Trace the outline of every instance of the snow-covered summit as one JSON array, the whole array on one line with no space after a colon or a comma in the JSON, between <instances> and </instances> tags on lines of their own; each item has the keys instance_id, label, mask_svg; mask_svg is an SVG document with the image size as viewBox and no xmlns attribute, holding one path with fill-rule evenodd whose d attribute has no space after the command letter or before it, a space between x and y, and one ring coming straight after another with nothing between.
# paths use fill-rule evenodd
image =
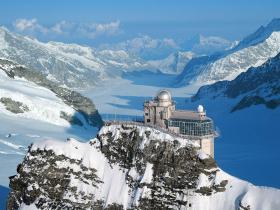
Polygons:
<instances>
[{"instance_id":1,"label":"snow-covered summit","mask_svg":"<svg viewBox=\"0 0 280 210\"><path fill-rule=\"evenodd\" d=\"M147 63L165 73L174 74L178 74L182 72L186 64L194 57L195 57L195 54L189 51L184 52L178 51L178 52L170 54L167 58L159 60L151 60L147 61Z\"/></svg>"},{"instance_id":2,"label":"snow-covered summit","mask_svg":"<svg viewBox=\"0 0 280 210\"><path fill-rule=\"evenodd\" d=\"M233 108L232 106L232 111L243 109L249 107L253 105L257 105L261 104L271 109L274 109L280 105L280 52L276 56L270 59L260 66L258 67L251 67L248 71L244 72L237 76L234 80L230 81L220 81L215 83L211 85L202 86L199 90L196 95L193 96L193 100L195 101L208 98L208 99L212 99L225 97L231 99L236 99L237 101Z\"/></svg>"},{"instance_id":3,"label":"snow-covered summit","mask_svg":"<svg viewBox=\"0 0 280 210\"><path fill-rule=\"evenodd\" d=\"M231 47L233 44L232 42L224 38L216 36L204 36L200 34L196 36L195 36L189 40L185 41L187 42L182 43L182 48L191 51L197 55L208 55L231 48Z\"/></svg>"},{"instance_id":4,"label":"snow-covered summit","mask_svg":"<svg viewBox=\"0 0 280 210\"><path fill-rule=\"evenodd\" d=\"M253 45L255 45L265 40L266 39L274 32L280 31L280 18L275 18L266 26L262 26L255 32L249 35L242 40L236 47L236 49L238 49L246 47Z\"/></svg>"},{"instance_id":5,"label":"snow-covered summit","mask_svg":"<svg viewBox=\"0 0 280 210\"><path fill-rule=\"evenodd\" d=\"M235 178L224 172L218 167L213 159L203 154L192 144L183 144L175 138L166 135L157 130L141 126L129 125L113 125L103 127L96 138L86 143L82 143L72 139L65 142L59 142L51 140L33 144L22 162L18 167L18 174L11 178L11 191L8 202L8 209L44 209L51 206L53 210L59 208L90 209L94 208L107 209L187 209L191 208L204 210L235 209L277 209L280 205L279 197L280 191L276 189L263 187L257 187L247 182Z\"/></svg>"},{"instance_id":6,"label":"snow-covered summit","mask_svg":"<svg viewBox=\"0 0 280 210\"><path fill-rule=\"evenodd\" d=\"M280 51L280 32L278 27L278 20L273 20L267 27L262 30L262 32L258 32L260 29L252 35L246 38L242 41L235 47L225 52L210 56L200 57L195 58L190 61L186 66L184 70L178 77L178 81L180 85L193 84L201 85L210 84L222 80L232 80L241 73L247 71L251 67L256 67L261 65L266 62L270 58L276 56Z\"/></svg>"}]
</instances>

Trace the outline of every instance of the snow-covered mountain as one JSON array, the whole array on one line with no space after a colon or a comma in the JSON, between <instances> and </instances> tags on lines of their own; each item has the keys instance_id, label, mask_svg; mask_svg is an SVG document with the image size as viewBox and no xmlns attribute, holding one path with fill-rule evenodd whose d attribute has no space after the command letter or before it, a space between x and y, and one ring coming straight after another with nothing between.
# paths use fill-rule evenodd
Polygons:
<instances>
[{"instance_id":1,"label":"snow-covered mountain","mask_svg":"<svg viewBox=\"0 0 280 210\"><path fill-rule=\"evenodd\" d=\"M280 208L280 190L263 187L258 187L234 177L226 173L218 167L213 159L200 151L197 145L187 140L173 137L157 130L137 125L105 125L96 137L85 144L70 138L67 142L62 142L50 140L33 144L30 148L22 163L17 167L17 175L10 177L10 184L11 190L7 204L8 210L23 209L150 209L183 209L212 210L237 209L241 210L248 209L261 209L272 210Z\"/></svg>"},{"instance_id":2,"label":"snow-covered mountain","mask_svg":"<svg viewBox=\"0 0 280 210\"><path fill-rule=\"evenodd\" d=\"M177 74L181 73L188 62L194 57L195 57L195 54L189 51L183 52L178 51L178 52L170 54L167 58L159 60L150 60L146 62L155 68L158 68L161 72L171 74Z\"/></svg>"},{"instance_id":3,"label":"snow-covered mountain","mask_svg":"<svg viewBox=\"0 0 280 210\"><path fill-rule=\"evenodd\" d=\"M147 70L155 72L159 70L164 73L171 73L173 74L180 73L188 61L193 57L193 53L189 52L177 52L177 48L170 51L170 55L166 57L154 59L150 58L145 60L128 46L133 45L140 47L144 44L158 51L161 46L170 45L170 40L165 40L163 44L159 39L153 47L153 41L146 37L140 40L136 39L126 44L120 44L120 47L109 46L97 49L91 47L74 44L68 44L57 42L52 42L44 43L32 38L16 34L3 27L0 27L0 57L6 59L11 60L26 67L37 70L46 75L54 81L71 88L84 88L97 85L108 79L121 77L123 73L135 71Z\"/></svg>"},{"instance_id":4,"label":"snow-covered mountain","mask_svg":"<svg viewBox=\"0 0 280 210\"><path fill-rule=\"evenodd\" d=\"M76 92L59 86L55 83L47 79L40 73L29 69L9 61L0 59L0 72L1 86L0 91L1 112L5 114L11 115L17 118L23 117L24 118L29 118L35 120L40 120L54 124L61 125L78 124L76 125L85 126L90 125L98 127L102 126L102 121L92 101L89 99Z\"/></svg>"},{"instance_id":5,"label":"snow-covered mountain","mask_svg":"<svg viewBox=\"0 0 280 210\"><path fill-rule=\"evenodd\" d=\"M212 117L221 133L220 137L215 142L216 154L216 160L223 169L240 178L249 180L260 185L266 185L280 187L279 178L280 168L278 148L280 147L279 136L280 96L280 53L259 67L252 67L247 71L242 73L231 81L220 81L210 85L203 86L199 90L185 106L189 108L202 104L206 107L208 115Z\"/></svg>"},{"instance_id":6,"label":"snow-covered mountain","mask_svg":"<svg viewBox=\"0 0 280 210\"><path fill-rule=\"evenodd\" d=\"M280 19L278 18L276 18L272 20L266 27L262 26L252 34L243 39L242 41L238 43L238 45L234 48L238 49L246 47L253 45L255 45L270 37L271 34L275 31L280 31Z\"/></svg>"},{"instance_id":7,"label":"snow-covered mountain","mask_svg":"<svg viewBox=\"0 0 280 210\"><path fill-rule=\"evenodd\" d=\"M30 68L38 70L53 79L70 87L82 87L95 85L103 80L110 78L120 76L124 70L125 71L147 68L145 62L138 58L134 57L126 52L121 50L114 51L108 50L97 51L89 47L72 44L67 44L55 42L42 43L35 39L15 34L0 26L0 57L14 61L19 64L24 65Z\"/></svg>"},{"instance_id":8,"label":"snow-covered mountain","mask_svg":"<svg viewBox=\"0 0 280 210\"><path fill-rule=\"evenodd\" d=\"M255 105L262 104L269 108L273 109L280 105L280 52L279 54L265 62L264 64L258 67L252 67L247 71L242 73L233 80L231 81L222 81L209 85L201 87L195 96L193 96L193 100L199 100L205 98L211 98L224 97L232 99L236 99L239 101L232 107L232 111L234 111L249 107Z\"/></svg>"},{"instance_id":9,"label":"snow-covered mountain","mask_svg":"<svg viewBox=\"0 0 280 210\"><path fill-rule=\"evenodd\" d=\"M1 190L8 189L8 177L15 173L16 165L21 161L32 142L39 142L51 137L54 139L63 139L69 137L74 137L80 140L92 138L103 123L99 114L93 102L79 93L62 87L51 81L38 71L32 70L7 60L0 59L0 153L0 163L1 167L0 180L0 209L6 209L3 205L7 195Z\"/></svg>"},{"instance_id":10,"label":"snow-covered mountain","mask_svg":"<svg viewBox=\"0 0 280 210\"><path fill-rule=\"evenodd\" d=\"M235 43L221 37L215 36L209 36L209 37L201 35L198 35L184 42L180 45L182 49L189 50L197 55L209 55L218 52L226 50L231 48L234 47Z\"/></svg>"},{"instance_id":11,"label":"snow-covered mountain","mask_svg":"<svg viewBox=\"0 0 280 210\"><path fill-rule=\"evenodd\" d=\"M224 80L231 80L241 73L247 71L251 67L256 67L261 65L269 59L277 55L280 51L280 29L279 27L280 19L275 19L265 27L261 27L258 31L251 35L246 38L242 41L235 47L227 51L209 56L200 57L192 59L186 66L184 70L178 77L178 81L180 85L193 84L204 85L213 83L217 81Z\"/></svg>"}]
</instances>

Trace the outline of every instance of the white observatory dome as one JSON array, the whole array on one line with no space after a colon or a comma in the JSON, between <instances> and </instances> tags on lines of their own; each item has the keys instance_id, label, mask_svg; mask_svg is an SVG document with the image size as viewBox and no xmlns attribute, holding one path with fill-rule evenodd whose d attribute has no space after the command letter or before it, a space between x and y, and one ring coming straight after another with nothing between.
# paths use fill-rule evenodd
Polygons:
<instances>
[{"instance_id":1,"label":"white observatory dome","mask_svg":"<svg viewBox=\"0 0 280 210\"><path fill-rule=\"evenodd\" d=\"M162 90L157 94L156 99L158 102L160 107L161 106L167 107L170 106L172 103L172 101L170 92L166 90Z\"/></svg>"},{"instance_id":2,"label":"white observatory dome","mask_svg":"<svg viewBox=\"0 0 280 210\"><path fill-rule=\"evenodd\" d=\"M201 105L200 104L197 108L197 111L200 113L204 112L204 107Z\"/></svg>"},{"instance_id":3,"label":"white observatory dome","mask_svg":"<svg viewBox=\"0 0 280 210\"><path fill-rule=\"evenodd\" d=\"M160 101L171 101L171 95L169 91L165 90L161 90L157 95L157 99Z\"/></svg>"}]
</instances>

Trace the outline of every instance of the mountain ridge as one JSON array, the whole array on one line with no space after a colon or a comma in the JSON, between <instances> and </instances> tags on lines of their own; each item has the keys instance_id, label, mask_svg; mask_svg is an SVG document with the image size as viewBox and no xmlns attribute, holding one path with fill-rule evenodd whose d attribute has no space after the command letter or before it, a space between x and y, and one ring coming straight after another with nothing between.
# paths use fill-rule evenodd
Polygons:
<instances>
[{"instance_id":1,"label":"mountain ridge","mask_svg":"<svg viewBox=\"0 0 280 210\"><path fill-rule=\"evenodd\" d=\"M100 131L96 138L86 143L81 143L71 138L66 142L47 141L40 143L32 144L23 162L18 166L17 175L11 177L10 185L12 189L9 196L8 209L43 209L47 207L51 209L63 208L88 209L185 209L191 208L200 209L271 209L279 207L280 203L276 198L280 196L280 191L272 188L256 187L251 184L231 176L221 170L212 158L199 151L198 146L185 139L176 139L155 129L146 128L141 126L121 125L106 125ZM59 197L59 203L55 200ZM45 160L47 164L42 164Z\"/></svg>"},{"instance_id":2,"label":"mountain ridge","mask_svg":"<svg viewBox=\"0 0 280 210\"><path fill-rule=\"evenodd\" d=\"M16 82L24 79L33 85L37 85L33 88L35 89L37 87L39 89L45 88L53 93L57 97L62 100L65 105L67 105L73 109L78 113L85 117L86 120L89 125L99 127L103 124L100 116L95 106L92 101L88 98L83 96L79 93L60 86L56 83L49 80L42 74L34 70L31 70L23 66L14 63L10 61L0 59L0 69L2 74L4 73L6 77L10 78L12 82ZM73 122L78 122L81 126L82 122L73 116L68 116L67 112L63 111L60 115L61 118L68 119L70 123ZM9 97L9 95L2 94L6 97ZM0 88L4 91L4 86ZM3 76L2 80L5 80L4 75ZM11 101L9 106L12 106ZM19 103L25 103L23 101Z\"/></svg>"},{"instance_id":3,"label":"mountain ridge","mask_svg":"<svg viewBox=\"0 0 280 210\"><path fill-rule=\"evenodd\" d=\"M189 52L178 52L171 54L166 58L157 60L145 60L125 49L112 49L108 48L101 49L79 45L74 43L68 44L60 42L50 41L45 43L41 42L36 39L14 33L3 27L0 27L0 57L4 59L10 60L25 66L39 71L47 76L54 81L58 82L68 87L77 89L93 87L107 80L114 78L121 78L122 74L124 73L136 71L146 71L148 70L152 72L160 71L164 73L168 73L177 74L181 72L186 62L187 62L192 58L193 54Z\"/></svg>"},{"instance_id":4,"label":"mountain ridge","mask_svg":"<svg viewBox=\"0 0 280 210\"><path fill-rule=\"evenodd\" d=\"M241 73L248 70L248 68L262 65L266 61L270 58L276 56L280 51L280 31L274 31L269 34L269 37L261 42L257 42L257 44L253 44L248 46L241 41L236 47L227 51L214 54L210 56L205 56L204 59L197 57L190 61L186 66L182 73L178 76L177 81L178 85L182 86L190 84L197 84L201 85L210 84L222 80L231 80ZM279 30L277 27L275 30ZM257 38L253 36L255 39ZM260 33L256 32L258 34Z\"/></svg>"},{"instance_id":5,"label":"mountain ridge","mask_svg":"<svg viewBox=\"0 0 280 210\"><path fill-rule=\"evenodd\" d=\"M232 99L239 98L239 102L232 108L232 111L236 111L253 105L263 104L267 107L273 109L280 105L280 52L276 56L270 59L259 67L251 67L246 71L237 76L234 80L230 81L220 81L213 84L212 85L202 86L198 91L192 98L193 101L197 101L206 97L210 98L225 97Z\"/></svg>"}]
</instances>

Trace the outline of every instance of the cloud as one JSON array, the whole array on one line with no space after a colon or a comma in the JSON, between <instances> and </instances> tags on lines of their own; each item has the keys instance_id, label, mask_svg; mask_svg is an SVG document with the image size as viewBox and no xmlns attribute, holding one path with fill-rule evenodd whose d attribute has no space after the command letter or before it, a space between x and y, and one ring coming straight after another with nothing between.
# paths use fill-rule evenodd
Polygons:
<instances>
[{"instance_id":1,"label":"cloud","mask_svg":"<svg viewBox=\"0 0 280 210\"><path fill-rule=\"evenodd\" d=\"M179 48L179 47L175 41L173 39L169 38L164 38L163 41L164 45L174 48Z\"/></svg>"},{"instance_id":2,"label":"cloud","mask_svg":"<svg viewBox=\"0 0 280 210\"><path fill-rule=\"evenodd\" d=\"M27 31L31 32L32 31L38 31L42 33L46 33L48 30L48 29L42 26L38 23L37 19L33 18L34 19L17 19L14 23L14 28L18 31L22 32Z\"/></svg>"},{"instance_id":3,"label":"cloud","mask_svg":"<svg viewBox=\"0 0 280 210\"><path fill-rule=\"evenodd\" d=\"M153 38L147 35L142 35L138 37L137 37L117 43L113 44L112 43L108 44L103 44L98 47L101 49L105 49L124 50L145 59L158 59L163 58L167 56L171 53L176 52L180 49L180 47L176 42L174 39L168 38Z\"/></svg>"},{"instance_id":4,"label":"cloud","mask_svg":"<svg viewBox=\"0 0 280 210\"><path fill-rule=\"evenodd\" d=\"M68 33L75 28L75 24L70 22L65 21L65 20L62 21L57 23L53 26L50 29L51 32L58 34L66 34Z\"/></svg>"},{"instance_id":5,"label":"cloud","mask_svg":"<svg viewBox=\"0 0 280 210\"><path fill-rule=\"evenodd\" d=\"M120 21L115 21L107 23L97 23L93 22L81 23L70 22L65 20L58 22L53 25L49 27L40 24L36 18L28 19L23 18L21 19L17 19L13 24L15 30L22 33L26 34L35 35L39 35L44 34L42 35L59 36L67 36L69 35L78 37L85 38L93 39L99 36L113 36L117 35L121 33L120 26Z\"/></svg>"},{"instance_id":6,"label":"cloud","mask_svg":"<svg viewBox=\"0 0 280 210\"><path fill-rule=\"evenodd\" d=\"M80 24L77 29L78 33L79 32L88 38L94 38L101 35L113 36L118 34L121 32L120 27L120 21L116 21L112 22L103 24L97 23L88 23Z\"/></svg>"},{"instance_id":7,"label":"cloud","mask_svg":"<svg viewBox=\"0 0 280 210\"><path fill-rule=\"evenodd\" d=\"M166 48L179 49L179 47L176 42L172 39L168 38L159 39L155 39L149 36L145 35L143 36L137 37L127 41L119 43L117 47L123 48L127 48L129 50L139 51L145 49L161 49Z\"/></svg>"}]
</instances>

